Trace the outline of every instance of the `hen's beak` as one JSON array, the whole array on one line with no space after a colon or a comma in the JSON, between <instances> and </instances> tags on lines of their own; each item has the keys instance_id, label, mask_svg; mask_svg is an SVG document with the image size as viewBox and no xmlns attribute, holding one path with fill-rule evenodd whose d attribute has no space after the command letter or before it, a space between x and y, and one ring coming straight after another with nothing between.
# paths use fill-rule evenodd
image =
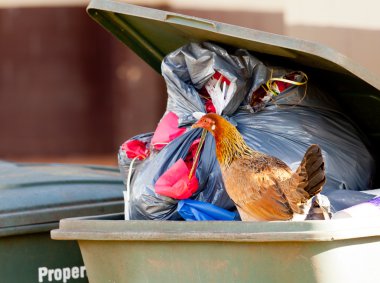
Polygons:
<instances>
[{"instance_id":1,"label":"hen's beak","mask_svg":"<svg viewBox=\"0 0 380 283\"><path fill-rule=\"evenodd\" d=\"M192 125L191 128L193 129L198 128L202 128L202 126L198 120L197 122Z\"/></svg>"},{"instance_id":2,"label":"hen's beak","mask_svg":"<svg viewBox=\"0 0 380 283\"><path fill-rule=\"evenodd\" d=\"M200 127L198 124L198 122L194 124L190 127L193 129L196 129Z\"/></svg>"},{"instance_id":3,"label":"hen's beak","mask_svg":"<svg viewBox=\"0 0 380 283\"><path fill-rule=\"evenodd\" d=\"M204 124L203 121L199 120L198 121L194 123L191 127L193 129L204 128Z\"/></svg>"}]
</instances>

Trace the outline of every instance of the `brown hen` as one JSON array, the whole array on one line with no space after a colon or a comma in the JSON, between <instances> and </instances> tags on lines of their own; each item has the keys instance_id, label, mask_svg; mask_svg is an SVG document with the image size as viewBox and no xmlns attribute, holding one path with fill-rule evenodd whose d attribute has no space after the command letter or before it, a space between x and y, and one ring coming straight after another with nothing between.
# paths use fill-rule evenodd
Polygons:
<instances>
[{"instance_id":1,"label":"brown hen","mask_svg":"<svg viewBox=\"0 0 380 283\"><path fill-rule=\"evenodd\" d=\"M295 173L281 160L254 150L248 146L236 128L226 120L217 114L209 113L201 118L192 128L205 128L214 136L216 143L216 156L221 168L223 178L227 192L236 205L243 221L258 221L291 220L297 215L306 216L305 208L312 197L321 192L322 187L325 182L324 163L319 145L311 145L306 152L302 161Z\"/></svg>"}]
</instances>

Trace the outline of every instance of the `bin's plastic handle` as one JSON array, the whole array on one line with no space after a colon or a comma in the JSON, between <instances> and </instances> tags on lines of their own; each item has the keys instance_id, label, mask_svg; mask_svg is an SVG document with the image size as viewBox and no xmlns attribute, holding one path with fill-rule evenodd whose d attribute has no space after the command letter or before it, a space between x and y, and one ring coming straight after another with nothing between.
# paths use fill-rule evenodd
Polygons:
<instances>
[{"instance_id":1,"label":"bin's plastic handle","mask_svg":"<svg viewBox=\"0 0 380 283\"><path fill-rule=\"evenodd\" d=\"M216 30L217 26L216 23L212 22L213 21L208 21L194 17L189 17L181 15L175 14L167 14L165 20L167 22L184 25L191 26L197 28Z\"/></svg>"}]
</instances>

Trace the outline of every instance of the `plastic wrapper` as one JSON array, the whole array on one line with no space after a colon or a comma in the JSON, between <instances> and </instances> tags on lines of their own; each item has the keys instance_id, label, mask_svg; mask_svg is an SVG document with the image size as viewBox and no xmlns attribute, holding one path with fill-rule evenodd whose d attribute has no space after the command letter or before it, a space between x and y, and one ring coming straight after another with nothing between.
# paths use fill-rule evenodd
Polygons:
<instances>
[{"instance_id":1,"label":"plastic wrapper","mask_svg":"<svg viewBox=\"0 0 380 283\"><path fill-rule=\"evenodd\" d=\"M332 219L353 218L357 218L370 219L371 217L376 218L380 217L380 197L376 197L371 199L367 201L350 207L339 211L333 215Z\"/></svg>"},{"instance_id":2,"label":"plastic wrapper","mask_svg":"<svg viewBox=\"0 0 380 283\"><path fill-rule=\"evenodd\" d=\"M305 220L330 220L333 214L330 201L329 198L322 194L317 194L319 195L314 196L311 202L310 208L308 212Z\"/></svg>"},{"instance_id":3,"label":"plastic wrapper","mask_svg":"<svg viewBox=\"0 0 380 283\"><path fill-rule=\"evenodd\" d=\"M162 74L166 82L168 95L167 113L175 113L178 118L178 126L186 128L192 125L203 112L218 112L235 125L249 146L254 149L281 159L293 169L296 169L310 144L319 144L323 151L327 180L322 193L326 195L337 190L343 190L349 195L351 190L365 190L369 188L374 172L374 161L365 144L365 138L359 132L333 99L334 94L311 78L307 86L295 86L277 83L275 94L260 96L260 90L274 77L286 78L290 76L297 81L300 76L291 70L266 65L243 49L228 53L225 49L208 42L199 44L194 43L184 46L165 57L162 64ZM194 130L187 130L184 134L174 139L157 153L152 155L141 164L132 182L132 206L131 213L132 219L181 219L176 211L178 200L157 194L154 189L155 182L171 166L180 159L184 159L191 145L201 132ZM210 203L231 211L234 207L225 191L219 167L215 155L215 144L213 138L208 134L196 172L200 188L189 198ZM334 210L334 199L331 203Z\"/></svg>"}]
</instances>

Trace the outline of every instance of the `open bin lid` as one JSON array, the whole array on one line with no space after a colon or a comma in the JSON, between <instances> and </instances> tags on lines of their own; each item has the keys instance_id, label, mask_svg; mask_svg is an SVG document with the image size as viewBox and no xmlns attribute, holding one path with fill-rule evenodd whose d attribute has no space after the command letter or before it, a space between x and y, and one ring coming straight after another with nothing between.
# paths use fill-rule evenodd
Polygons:
<instances>
[{"instance_id":1,"label":"open bin lid","mask_svg":"<svg viewBox=\"0 0 380 283\"><path fill-rule=\"evenodd\" d=\"M118 168L74 165L44 164L19 164L4 162L0 162L0 237L18 234L47 231L58 226L58 221L63 218L121 212L124 207L123 196L122 192L124 188Z\"/></svg>"},{"instance_id":2,"label":"open bin lid","mask_svg":"<svg viewBox=\"0 0 380 283\"><path fill-rule=\"evenodd\" d=\"M190 42L211 41L224 46L226 45L249 50L261 60L268 58L279 65L290 66L297 66L309 75L310 80L316 79L329 89L331 94L335 96L350 116L368 136L374 145L380 144L380 120L378 116L380 112L380 80L366 69L355 63L345 56L328 47L316 43L232 25L170 12L128 4L120 0L92 0L87 9L91 17L128 46L159 73L162 60L167 54ZM379 154L376 160L380 160Z\"/></svg>"},{"instance_id":3,"label":"open bin lid","mask_svg":"<svg viewBox=\"0 0 380 283\"><path fill-rule=\"evenodd\" d=\"M128 4L124 1L106 0L92 0L87 9L91 17L127 45L158 72L160 72L162 59L169 53L188 43L193 42L211 41L264 54L286 58L297 63L319 69L332 71L351 76L355 80L360 80L380 90L380 81L363 67L354 63L348 58L332 49L320 44L242 27L165 11Z\"/></svg>"}]
</instances>

